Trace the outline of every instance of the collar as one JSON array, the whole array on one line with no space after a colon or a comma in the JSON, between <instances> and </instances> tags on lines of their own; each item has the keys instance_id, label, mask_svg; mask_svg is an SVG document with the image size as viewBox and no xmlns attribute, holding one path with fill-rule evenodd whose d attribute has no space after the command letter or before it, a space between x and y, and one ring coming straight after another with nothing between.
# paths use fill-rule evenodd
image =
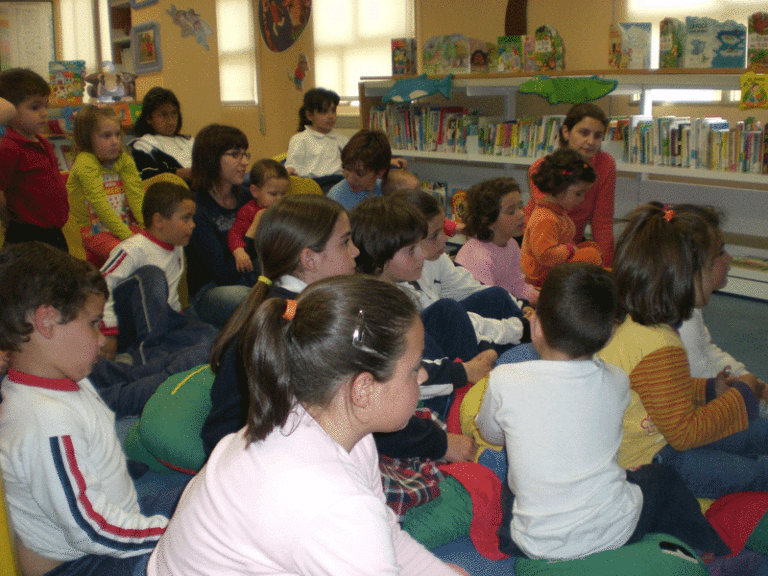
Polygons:
<instances>
[{"instance_id":1,"label":"collar","mask_svg":"<svg viewBox=\"0 0 768 576\"><path fill-rule=\"evenodd\" d=\"M37 134L35 140L30 139L22 135L9 126L6 127L5 137L18 144L23 146L24 145L34 144L43 145L42 137Z\"/></svg>"},{"instance_id":2,"label":"collar","mask_svg":"<svg viewBox=\"0 0 768 576\"><path fill-rule=\"evenodd\" d=\"M305 131L315 138L320 139L331 138L335 140L337 137L337 133L333 130L326 134L320 133L320 132L309 127L305 127Z\"/></svg>"},{"instance_id":3,"label":"collar","mask_svg":"<svg viewBox=\"0 0 768 576\"><path fill-rule=\"evenodd\" d=\"M162 248L168 251L172 251L175 249L175 245L165 242L160 240L154 236L148 231L143 229L138 232L149 240L157 245Z\"/></svg>"},{"instance_id":4,"label":"collar","mask_svg":"<svg viewBox=\"0 0 768 576\"><path fill-rule=\"evenodd\" d=\"M283 275L275 281L275 285L279 287L293 292L300 293L307 285L305 282L294 276L290 275Z\"/></svg>"},{"instance_id":5,"label":"collar","mask_svg":"<svg viewBox=\"0 0 768 576\"><path fill-rule=\"evenodd\" d=\"M540 198L535 200L535 204L540 207L547 208L553 211L558 214L567 214L565 208L558 204L544 199Z\"/></svg>"},{"instance_id":6,"label":"collar","mask_svg":"<svg viewBox=\"0 0 768 576\"><path fill-rule=\"evenodd\" d=\"M47 378L28 374L15 370L9 369L7 375L12 381L20 384L52 390L68 392L75 392L80 390L79 384L69 378L59 379Z\"/></svg>"}]
</instances>

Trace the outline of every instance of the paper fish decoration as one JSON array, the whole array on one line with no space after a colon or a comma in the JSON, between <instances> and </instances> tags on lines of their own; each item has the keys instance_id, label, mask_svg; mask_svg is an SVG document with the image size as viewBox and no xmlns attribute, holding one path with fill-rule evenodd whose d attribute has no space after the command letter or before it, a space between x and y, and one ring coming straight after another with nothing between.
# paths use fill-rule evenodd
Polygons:
<instances>
[{"instance_id":1,"label":"paper fish decoration","mask_svg":"<svg viewBox=\"0 0 768 576\"><path fill-rule=\"evenodd\" d=\"M383 103L391 102L410 102L413 100L434 94L439 93L449 99L451 91L453 74L449 74L442 79L428 79L425 73L415 78L409 78L396 81L392 87L382 100Z\"/></svg>"},{"instance_id":2,"label":"paper fish decoration","mask_svg":"<svg viewBox=\"0 0 768 576\"><path fill-rule=\"evenodd\" d=\"M591 77L551 77L543 75L523 83L518 90L522 93L528 93L537 94L548 100L550 104L565 103L577 104L597 99L610 93L616 88L618 81L602 79L595 75Z\"/></svg>"}]
</instances>

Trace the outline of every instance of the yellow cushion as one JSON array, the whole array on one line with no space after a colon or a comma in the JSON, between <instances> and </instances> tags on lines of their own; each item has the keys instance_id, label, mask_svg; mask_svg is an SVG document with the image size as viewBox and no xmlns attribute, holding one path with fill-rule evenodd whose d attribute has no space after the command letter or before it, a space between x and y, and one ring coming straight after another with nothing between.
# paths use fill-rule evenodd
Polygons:
<instances>
[{"instance_id":1,"label":"yellow cushion","mask_svg":"<svg viewBox=\"0 0 768 576\"><path fill-rule=\"evenodd\" d=\"M318 183L314 179L295 176L290 176L290 185L288 194L317 194L322 195L323 193Z\"/></svg>"},{"instance_id":2,"label":"yellow cushion","mask_svg":"<svg viewBox=\"0 0 768 576\"><path fill-rule=\"evenodd\" d=\"M473 437L478 447L474 460L477 461L482 453L486 449L491 449L497 451L503 450L503 446L492 445L485 440L481 435L475 423L475 417L479 411L482 404L483 397L488 385L488 377L486 376L470 388L462 400L459 416L462 434Z\"/></svg>"}]
</instances>

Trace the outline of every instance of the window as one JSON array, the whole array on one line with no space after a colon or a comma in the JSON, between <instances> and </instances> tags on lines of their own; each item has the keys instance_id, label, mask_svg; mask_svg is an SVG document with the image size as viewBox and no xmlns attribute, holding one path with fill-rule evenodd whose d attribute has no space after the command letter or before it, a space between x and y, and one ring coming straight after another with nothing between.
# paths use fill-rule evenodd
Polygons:
<instances>
[{"instance_id":1,"label":"window","mask_svg":"<svg viewBox=\"0 0 768 576\"><path fill-rule=\"evenodd\" d=\"M413 0L312 0L315 57L314 61L316 85L333 90L341 96L342 100L358 101L358 80L363 76L390 76L392 72L391 57L391 38L414 37L414 21Z\"/></svg>"},{"instance_id":2,"label":"window","mask_svg":"<svg viewBox=\"0 0 768 576\"><path fill-rule=\"evenodd\" d=\"M216 0L217 37L219 64L221 102L231 104L258 104L258 84L256 66L256 44L253 2L246 0Z\"/></svg>"},{"instance_id":3,"label":"window","mask_svg":"<svg viewBox=\"0 0 768 576\"><path fill-rule=\"evenodd\" d=\"M67 60L84 60L86 64L86 69L90 71L99 69L97 58L95 35L94 6L92 0L59 0L59 11L61 20L62 40L62 59ZM86 33L90 29L92 33Z\"/></svg>"}]
</instances>

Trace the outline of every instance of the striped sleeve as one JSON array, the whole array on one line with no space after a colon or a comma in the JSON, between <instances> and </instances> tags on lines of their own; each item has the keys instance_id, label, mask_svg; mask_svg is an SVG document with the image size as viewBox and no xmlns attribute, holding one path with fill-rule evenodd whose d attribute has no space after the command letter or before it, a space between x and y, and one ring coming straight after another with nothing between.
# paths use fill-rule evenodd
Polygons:
<instances>
[{"instance_id":1,"label":"striped sleeve","mask_svg":"<svg viewBox=\"0 0 768 576\"><path fill-rule=\"evenodd\" d=\"M635 367L630 376L632 389L639 395L644 407L655 426L675 450L685 450L710 443L745 429L748 424L746 408L740 393L733 388L709 403L705 403L706 379L691 377L685 350L679 347L664 347L648 355Z\"/></svg>"},{"instance_id":2,"label":"striped sleeve","mask_svg":"<svg viewBox=\"0 0 768 576\"><path fill-rule=\"evenodd\" d=\"M102 268L101 272L107 283L109 290L109 297L105 305L103 316L102 331L105 335L116 335L118 332L118 321L114 309L113 291L119 284L133 274L139 266L136 260L126 248L125 243L121 243L113 249Z\"/></svg>"},{"instance_id":3,"label":"striped sleeve","mask_svg":"<svg viewBox=\"0 0 768 576\"><path fill-rule=\"evenodd\" d=\"M49 486L45 493L33 495L43 507L50 507L48 513L59 529L63 531L70 545L86 554L98 554L119 557L126 557L146 553L152 550L167 526L167 519L160 515L148 517L121 509L109 501L93 471L78 456L78 452L73 436L52 436L47 441L54 473L63 492L62 499ZM46 484L38 484L37 489L46 489Z\"/></svg>"}]
</instances>

